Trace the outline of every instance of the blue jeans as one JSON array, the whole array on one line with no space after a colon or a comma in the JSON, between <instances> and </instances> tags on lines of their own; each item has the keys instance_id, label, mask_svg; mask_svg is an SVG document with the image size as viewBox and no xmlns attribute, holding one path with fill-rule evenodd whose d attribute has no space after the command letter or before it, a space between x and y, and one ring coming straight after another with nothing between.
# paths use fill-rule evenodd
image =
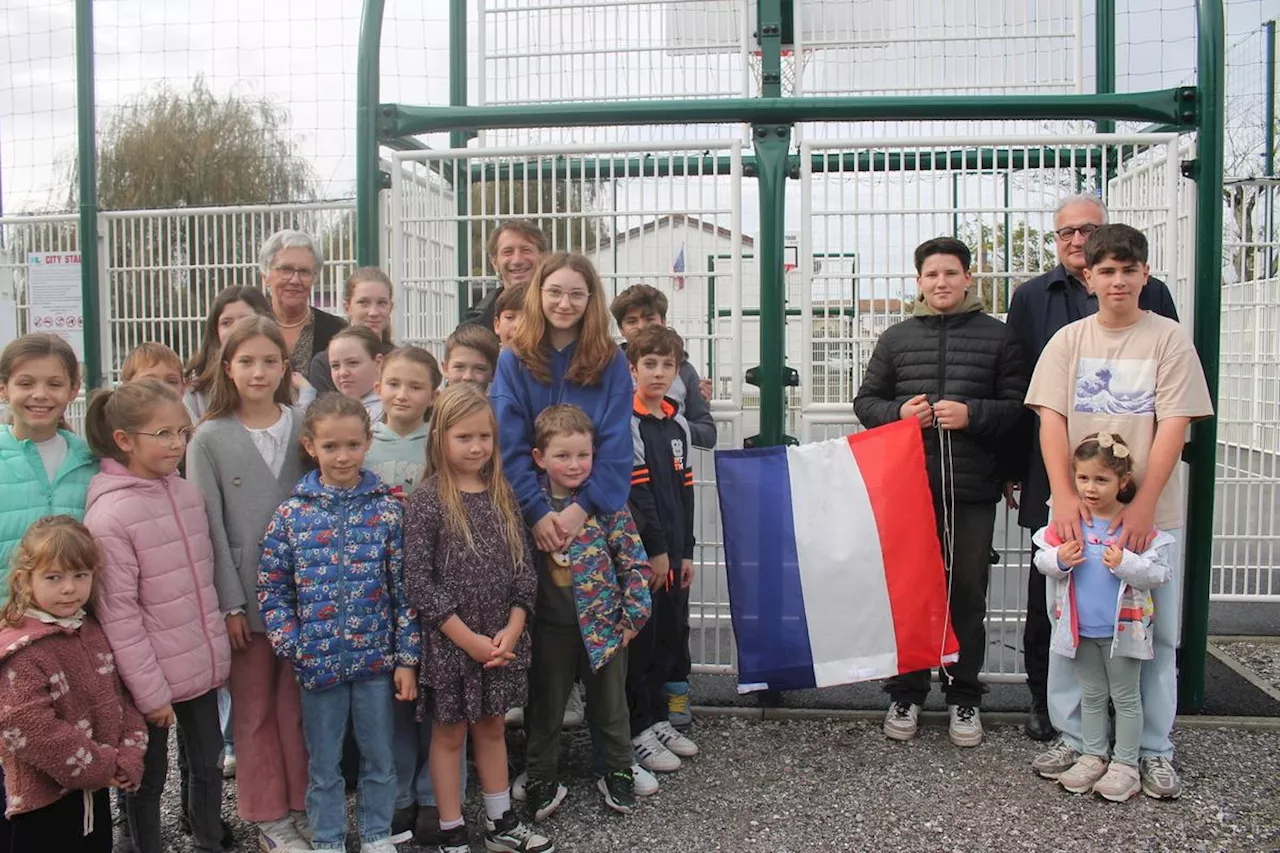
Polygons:
<instances>
[{"instance_id":1,"label":"blue jeans","mask_svg":"<svg viewBox=\"0 0 1280 853\"><path fill-rule=\"evenodd\" d=\"M309 756L306 802L308 819L313 831L312 848L318 850L345 850L346 828L346 801L344 783L340 765L347 726L350 720L360 754L356 815L358 831L362 842L371 843L389 838L396 796L395 767L392 753L393 693L391 676L342 683L321 691L301 690L303 731Z\"/></svg>"},{"instance_id":2,"label":"blue jeans","mask_svg":"<svg viewBox=\"0 0 1280 853\"><path fill-rule=\"evenodd\" d=\"M395 767L397 778L396 809L408 808L413 805L435 807L437 803L429 772L429 753L432 729L432 721L428 718L419 723L413 719L417 702L394 701L394 745ZM466 742L464 738L461 767L462 798L466 798L467 775Z\"/></svg>"},{"instance_id":3,"label":"blue jeans","mask_svg":"<svg viewBox=\"0 0 1280 853\"><path fill-rule=\"evenodd\" d=\"M1170 545L1167 553L1172 570L1171 581L1152 590L1155 611L1153 628L1154 659L1141 663L1140 688L1143 723L1140 745L1140 757L1160 756L1172 759L1173 745L1170 737L1176 715L1177 695L1176 651L1180 638L1183 569L1181 530L1168 530L1176 541ZM1051 652L1049 662L1047 698L1051 722L1060 733L1064 742L1077 751L1083 751L1083 734L1081 712L1082 689L1076 671L1076 660ZM1054 585L1049 584L1046 593L1052 622Z\"/></svg>"},{"instance_id":4,"label":"blue jeans","mask_svg":"<svg viewBox=\"0 0 1280 853\"><path fill-rule=\"evenodd\" d=\"M220 725L222 731L224 751L227 755L235 755L234 740L232 732L232 708L229 690L226 686L218 688L217 695L217 702Z\"/></svg>"}]
</instances>

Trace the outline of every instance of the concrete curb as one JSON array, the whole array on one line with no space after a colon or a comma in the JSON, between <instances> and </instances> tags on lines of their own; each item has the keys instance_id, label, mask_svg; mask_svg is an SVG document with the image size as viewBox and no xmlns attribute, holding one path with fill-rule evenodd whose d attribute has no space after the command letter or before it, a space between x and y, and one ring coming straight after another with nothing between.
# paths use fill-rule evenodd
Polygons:
<instances>
[{"instance_id":1,"label":"concrete curb","mask_svg":"<svg viewBox=\"0 0 1280 853\"><path fill-rule=\"evenodd\" d=\"M1238 660L1220 647L1214 642L1210 642L1207 646L1207 653L1214 657L1253 686L1276 701L1280 702L1280 691L1263 679L1250 667Z\"/></svg>"},{"instance_id":2,"label":"concrete curb","mask_svg":"<svg viewBox=\"0 0 1280 853\"><path fill-rule=\"evenodd\" d=\"M693 713L697 716L735 718L758 721L789 721L880 722L884 719L885 711L793 708L762 708L694 706ZM1175 727L1203 729L1222 728L1253 731L1280 731L1280 718L1260 717L1192 716L1177 716ZM984 724L1021 727L1026 719L1026 713L1010 712L984 712L981 717ZM922 721L944 725L948 720L948 712L925 711L920 714Z\"/></svg>"}]
</instances>

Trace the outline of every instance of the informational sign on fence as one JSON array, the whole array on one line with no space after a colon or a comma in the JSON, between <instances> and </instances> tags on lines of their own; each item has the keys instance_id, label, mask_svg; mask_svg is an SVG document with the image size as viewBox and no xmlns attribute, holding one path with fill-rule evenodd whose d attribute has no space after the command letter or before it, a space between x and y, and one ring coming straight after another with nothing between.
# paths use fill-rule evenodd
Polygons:
<instances>
[{"instance_id":1,"label":"informational sign on fence","mask_svg":"<svg viewBox=\"0 0 1280 853\"><path fill-rule=\"evenodd\" d=\"M48 252L44 253L28 253L28 291L29 331L58 334L72 346L80 360L84 360L83 326L84 316L81 292L81 255L77 252Z\"/></svg>"}]
</instances>

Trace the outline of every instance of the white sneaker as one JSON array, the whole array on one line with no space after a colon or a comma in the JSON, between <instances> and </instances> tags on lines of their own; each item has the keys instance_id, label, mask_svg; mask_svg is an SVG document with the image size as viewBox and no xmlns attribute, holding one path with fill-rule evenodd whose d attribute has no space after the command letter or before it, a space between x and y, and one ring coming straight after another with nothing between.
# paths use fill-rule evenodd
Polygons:
<instances>
[{"instance_id":1,"label":"white sneaker","mask_svg":"<svg viewBox=\"0 0 1280 853\"><path fill-rule=\"evenodd\" d=\"M667 773L679 770L681 763L680 758L670 751L659 742L652 728L644 730L639 736L632 739L636 762L649 771Z\"/></svg>"},{"instance_id":2,"label":"white sneaker","mask_svg":"<svg viewBox=\"0 0 1280 853\"><path fill-rule=\"evenodd\" d=\"M313 831L305 811L291 811L290 816L296 830L300 837L309 845L312 843L313 835Z\"/></svg>"},{"instance_id":3,"label":"white sneaker","mask_svg":"<svg viewBox=\"0 0 1280 853\"><path fill-rule=\"evenodd\" d=\"M526 801L526 787L528 780L527 770L519 774L513 781L511 787L511 797L513 801L522 802Z\"/></svg>"},{"instance_id":4,"label":"white sneaker","mask_svg":"<svg viewBox=\"0 0 1280 853\"><path fill-rule=\"evenodd\" d=\"M633 764L631 768L633 775L633 788L636 796L647 797L656 794L660 787L657 778L638 764Z\"/></svg>"},{"instance_id":5,"label":"white sneaker","mask_svg":"<svg viewBox=\"0 0 1280 853\"><path fill-rule=\"evenodd\" d=\"M918 718L922 706L916 704L895 701L891 703L883 727L884 733L888 738L899 741L908 741L916 737L918 733Z\"/></svg>"},{"instance_id":6,"label":"white sneaker","mask_svg":"<svg viewBox=\"0 0 1280 853\"><path fill-rule=\"evenodd\" d=\"M975 747L981 745L983 738L983 731L978 708L974 706L960 706L952 705L950 709L949 737L953 744L959 747Z\"/></svg>"},{"instance_id":7,"label":"white sneaker","mask_svg":"<svg viewBox=\"0 0 1280 853\"><path fill-rule=\"evenodd\" d=\"M224 754L222 762L222 773L224 780L236 777L237 763L236 755L230 751Z\"/></svg>"},{"instance_id":8,"label":"white sneaker","mask_svg":"<svg viewBox=\"0 0 1280 853\"><path fill-rule=\"evenodd\" d=\"M291 817L286 817L281 820L258 823L258 846L262 853L300 853L304 851L309 851L313 848L305 839L300 836Z\"/></svg>"},{"instance_id":9,"label":"white sneaker","mask_svg":"<svg viewBox=\"0 0 1280 853\"><path fill-rule=\"evenodd\" d=\"M651 728L657 739L666 749L681 758L689 758L697 755L699 751L698 746L690 739L678 731L667 721L662 721L654 724Z\"/></svg>"},{"instance_id":10,"label":"white sneaker","mask_svg":"<svg viewBox=\"0 0 1280 853\"><path fill-rule=\"evenodd\" d=\"M582 726L584 719L585 709L581 686L575 683L569 694L563 718L562 729L572 729Z\"/></svg>"},{"instance_id":11,"label":"white sneaker","mask_svg":"<svg viewBox=\"0 0 1280 853\"><path fill-rule=\"evenodd\" d=\"M524 710L521 706L509 710L505 716L505 726L513 728L519 728L523 726L524 722Z\"/></svg>"},{"instance_id":12,"label":"white sneaker","mask_svg":"<svg viewBox=\"0 0 1280 853\"><path fill-rule=\"evenodd\" d=\"M376 842L362 842L360 849L360 853L396 853L396 849L395 844L388 839L384 839Z\"/></svg>"}]
</instances>

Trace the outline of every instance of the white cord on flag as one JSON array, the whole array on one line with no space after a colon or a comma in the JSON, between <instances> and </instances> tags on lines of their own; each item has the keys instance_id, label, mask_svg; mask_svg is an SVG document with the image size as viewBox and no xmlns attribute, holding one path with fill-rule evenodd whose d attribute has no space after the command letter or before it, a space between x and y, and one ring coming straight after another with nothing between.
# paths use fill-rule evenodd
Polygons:
<instances>
[{"instance_id":1,"label":"white cord on flag","mask_svg":"<svg viewBox=\"0 0 1280 853\"><path fill-rule=\"evenodd\" d=\"M952 596L954 557L955 523L954 465L950 432L942 428L935 420L935 427L938 431L940 454L940 474L942 493L942 527L945 569L947 574L947 593L940 649L940 670L947 686L954 680L946 666L946 645L947 633L950 626L950 612Z\"/></svg>"}]
</instances>

